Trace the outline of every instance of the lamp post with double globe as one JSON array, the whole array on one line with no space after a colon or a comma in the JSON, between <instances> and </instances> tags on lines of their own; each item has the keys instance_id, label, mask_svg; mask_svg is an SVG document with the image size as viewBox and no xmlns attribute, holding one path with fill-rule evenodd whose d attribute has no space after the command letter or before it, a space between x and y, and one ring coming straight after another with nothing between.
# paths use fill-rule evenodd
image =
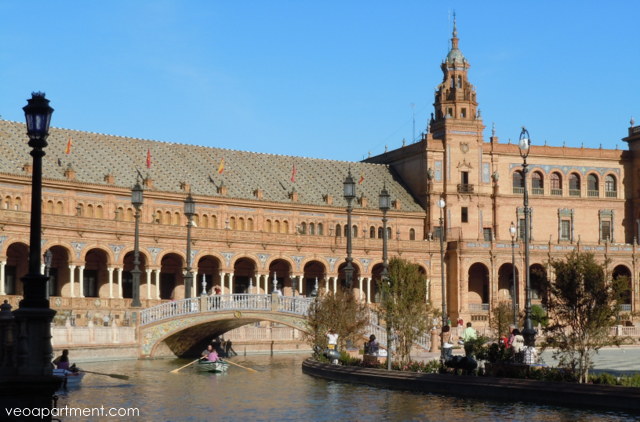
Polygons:
<instances>
[{"instance_id":1,"label":"lamp post with double globe","mask_svg":"<svg viewBox=\"0 0 640 422\"><path fill-rule=\"evenodd\" d=\"M527 177L528 167L527 160L530 150L531 142L529 133L525 127L523 127L519 139L519 144L520 154L523 160L523 183L524 187L523 191L524 213L524 232L525 266L525 291L526 295L525 308L525 317L524 328L522 333L526 346L535 346L535 341L536 331L533 327L531 316L531 300L530 269L529 267L530 257L529 245L530 241L530 214L527 183Z\"/></svg>"},{"instance_id":2,"label":"lamp post with double globe","mask_svg":"<svg viewBox=\"0 0 640 422\"><path fill-rule=\"evenodd\" d=\"M141 272L139 266L140 263L139 258L139 230L140 210L143 203L143 190L138 180L132 190L132 205L134 206L135 212L134 216L135 220L134 245L134 267L131 272L133 289L132 296L132 307L141 307L140 296L140 276Z\"/></svg>"},{"instance_id":3,"label":"lamp post with double globe","mask_svg":"<svg viewBox=\"0 0 640 422\"><path fill-rule=\"evenodd\" d=\"M442 327L448 324L447 309L447 291L444 258L444 238L445 234L444 221L444 210L446 206L446 202L442 197L438 202L438 206L440 209L439 225L440 223L440 253L441 267L442 311ZM444 363L446 359L444 345L444 336L441 336L441 342L440 346L441 350L441 361Z\"/></svg>"},{"instance_id":4,"label":"lamp post with double globe","mask_svg":"<svg viewBox=\"0 0 640 422\"><path fill-rule=\"evenodd\" d=\"M185 298L190 298L192 294L193 281L194 277L192 268L191 245L191 229L193 225L193 218L195 214L195 202L190 192L189 193L184 201L184 213L187 218L187 234L186 257L185 292Z\"/></svg>"},{"instance_id":5,"label":"lamp post with double globe","mask_svg":"<svg viewBox=\"0 0 640 422\"><path fill-rule=\"evenodd\" d=\"M513 315L513 322L514 328L518 328L518 314L517 291L517 281L516 277L515 256L515 241L517 229L512 221L509 230L511 237L512 261L512 293Z\"/></svg>"},{"instance_id":6,"label":"lamp post with double globe","mask_svg":"<svg viewBox=\"0 0 640 422\"><path fill-rule=\"evenodd\" d=\"M355 183L349 167L348 174L343 183L344 190L343 195L347 203L347 228L346 232L347 242L347 253L346 264L344 269L346 286L349 292L351 292L354 268L352 262L352 231L351 217L352 211L352 201L356 198L355 187Z\"/></svg>"},{"instance_id":7,"label":"lamp post with double globe","mask_svg":"<svg viewBox=\"0 0 640 422\"><path fill-rule=\"evenodd\" d=\"M383 268L380 281L388 283L389 290L390 292L390 284L388 264L388 244L387 221L387 213L390 208L390 196L386 188L386 184L385 184L379 196L379 208L382 212L383 216L382 220L383 224L383 249L382 254L383 264ZM386 324L387 338L387 369L391 371L391 363L392 359L391 350L392 343L391 334L391 325L388 320Z\"/></svg>"}]
</instances>

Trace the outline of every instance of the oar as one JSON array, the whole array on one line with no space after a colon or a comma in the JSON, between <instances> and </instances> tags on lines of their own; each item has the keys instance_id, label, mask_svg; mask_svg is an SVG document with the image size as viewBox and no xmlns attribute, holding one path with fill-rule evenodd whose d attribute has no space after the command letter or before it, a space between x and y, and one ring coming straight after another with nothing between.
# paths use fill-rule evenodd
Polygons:
<instances>
[{"instance_id":1,"label":"oar","mask_svg":"<svg viewBox=\"0 0 640 422\"><path fill-rule=\"evenodd\" d=\"M117 374L104 373L91 371L80 369L78 370L82 372L89 373L99 375L109 376L110 377L124 380L128 380L129 378L129 376Z\"/></svg>"},{"instance_id":2,"label":"oar","mask_svg":"<svg viewBox=\"0 0 640 422\"><path fill-rule=\"evenodd\" d=\"M255 373L259 372L251 368L246 367L236 363L232 362L228 360L226 360L222 361L239 367L251 372L257 372Z\"/></svg>"},{"instance_id":3,"label":"oar","mask_svg":"<svg viewBox=\"0 0 640 422\"><path fill-rule=\"evenodd\" d=\"M201 359L199 358L181 367L170 371L170 373L177 373L181 370L199 361Z\"/></svg>"}]
</instances>

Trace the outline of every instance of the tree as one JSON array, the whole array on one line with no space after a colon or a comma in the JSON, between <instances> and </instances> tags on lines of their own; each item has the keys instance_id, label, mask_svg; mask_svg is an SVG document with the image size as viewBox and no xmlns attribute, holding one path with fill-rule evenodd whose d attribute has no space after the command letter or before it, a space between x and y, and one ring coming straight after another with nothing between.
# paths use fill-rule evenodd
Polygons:
<instances>
[{"instance_id":1,"label":"tree","mask_svg":"<svg viewBox=\"0 0 640 422\"><path fill-rule=\"evenodd\" d=\"M549 262L555 273L555 280L545 282L548 293L542 301L552 319L544 330L546 341L543 347L549 346L556 347L553 356L559 361L559 366L572 371L580 383L587 382L589 371L593 364L593 357L603 346L621 345L621 338L611 335L611 329L616 323L616 316L619 307L620 291L624 287L622 277L612 280L608 279L606 268L607 263L601 264L596 262L592 253L581 253L573 251L562 260L556 260Z\"/></svg>"},{"instance_id":2,"label":"tree","mask_svg":"<svg viewBox=\"0 0 640 422\"><path fill-rule=\"evenodd\" d=\"M410 362L410 352L412 346L418 338L425 334L430 325L432 310L430 304L426 303L426 284L425 279L418 266L400 258L394 257L389 261L389 280L380 280L378 286L382 299L380 306L380 313L386 324L390 324L395 333L398 345L397 350L400 363Z\"/></svg>"},{"instance_id":3,"label":"tree","mask_svg":"<svg viewBox=\"0 0 640 422\"><path fill-rule=\"evenodd\" d=\"M490 326L497 336L506 335L508 336L510 332L510 327L513 323L513 308L511 303L507 302L501 302L492 309L490 322Z\"/></svg>"},{"instance_id":4,"label":"tree","mask_svg":"<svg viewBox=\"0 0 640 422\"><path fill-rule=\"evenodd\" d=\"M327 339L326 335L331 328L338 334L338 348L343 350L348 342L356 344L364 338L365 330L369 323L368 309L366 304L359 302L350 291L340 287L336 293L329 292L317 297L309 309L307 324L308 329L305 335L307 342L313 347L316 352L326 349L327 345Z\"/></svg>"}]
</instances>

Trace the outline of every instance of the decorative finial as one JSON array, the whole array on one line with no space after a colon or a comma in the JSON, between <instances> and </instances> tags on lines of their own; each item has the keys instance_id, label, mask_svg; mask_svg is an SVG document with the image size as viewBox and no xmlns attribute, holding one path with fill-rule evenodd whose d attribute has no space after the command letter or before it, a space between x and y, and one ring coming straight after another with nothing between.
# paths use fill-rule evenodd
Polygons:
<instances>
[{"instance_id":1,"label":"decorative finial","mask_svg":"<svg viewBox=\"0 0 640 422\"><path fill-rule=\"evenodd\" d=\"M402 147L405 147L406 145L406 141L404 137L402 140Z\"/></svg>"},{"instance_id":2,"label":"decorative finial","mask_svg":"<svg viewBox=\"0 0 640 422\"><path fill-rule=\"evenodd\" d=\"M496 131L495 122L492 122L492 137L495 137L496 133Z\"/></svg>"},{"instance_id":3,"label":"decorative finial","mask_svg":"<svg viewBox=\"0 0 640 422\"><path fill-rule=\"evenodd\" d=\"M630 125L632 128L635 124L635 121L633 117L631 117L630 120Z\"/></svg>"},{"instance_id":4,"label":"decorative finial","mask_svg":"<svg viewBox=\"0 0 640 422\"><path fill-rule=\"evenodd\" d=\"M456 38L457 38L457 29L456 18L456 14L454 10L453 15L453 37Z\"/></svg>"},{"instance_id":5,"label":"decorative finial","mask_svg":"<svg viewBox=\"0 0 640 422\"><path fill-rule=\"evenodd\" d=\"M389 146L385 145L385 153L388 152L388 147Z\"/></svg>"}]
</instances>

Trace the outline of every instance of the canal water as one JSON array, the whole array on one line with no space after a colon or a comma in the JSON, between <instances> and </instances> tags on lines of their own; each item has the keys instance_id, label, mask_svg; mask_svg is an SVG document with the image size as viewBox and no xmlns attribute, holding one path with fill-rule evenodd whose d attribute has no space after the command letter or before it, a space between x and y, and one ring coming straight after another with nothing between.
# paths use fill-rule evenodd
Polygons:
<instances>
[{"instance_id":1,"label":"canal water","mask_svg":"<svg viewBox=\"0 0 640 422\"><path fill-rule=\"evenodd\" d=\"M185 359L84 363L79 366L86 370L129 375L130 379L126 381L87 373L80 388L59 393L58 407L89 409L103 407L122 414L135 408L139 411L139 417L99 417L96 409L92 416L64 416L62 421L172 421L420 421L552 421L627 421L635 418L624 413L562 408L521 403L509 403L462 399L437 395L411 393L328 381L311 377L301 373L301 363L308 355L289 355L234 357L234 362L259 371L254 373L233 366L224 374L199 373L192 368L186 368L176 374L168 372L189 362Z\"/></svg>"}]
</instances>

